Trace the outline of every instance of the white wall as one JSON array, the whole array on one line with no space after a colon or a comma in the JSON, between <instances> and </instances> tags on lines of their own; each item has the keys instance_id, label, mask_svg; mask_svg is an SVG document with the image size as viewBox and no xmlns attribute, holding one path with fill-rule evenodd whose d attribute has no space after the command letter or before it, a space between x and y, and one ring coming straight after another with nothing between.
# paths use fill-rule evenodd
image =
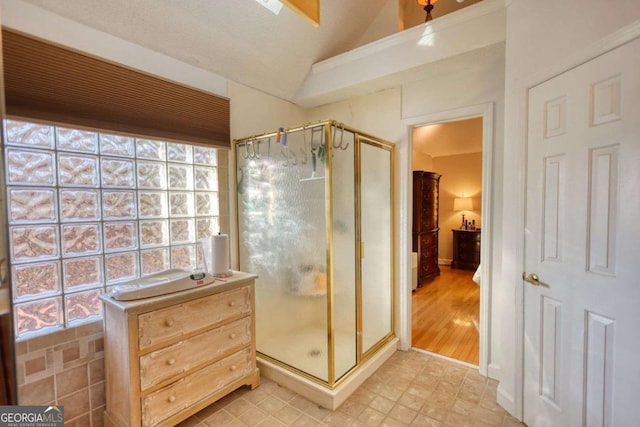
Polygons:
<instances>
[{"instance_id":1,"label":"white wall","mask_svg":"<svg viewBox=\"0 0 640 427\"><path fill-rule=\"evenodd\" d=\"M502 378L498 391L498 402L517 416L521 415L522 403L519 379L520 369L515 342L521 333L518 329L517 319L520 314L514 302L520 298L523 248L522 244L524 211L522 201L524 175L524 149L526 130L526 93L528 88L560 71L570 65L576 65L575 58L586 60L584 52L593 47L595 43L619 29L640 20L640 7L637 0L617 0L606 2L591 0L557 0L525 1L514 0L509 3L507 14L507 31L505 85L505 125L504 170L504 200L509 200L503 211L503 228L504 244L501 249L503 262L497 290L499 294L493 299L496 304L494 323L499 326L493 331L498 335L494 339L502 344L494 359L502 366Z\"/></svg>"},{"instance_id":2,"label":"white wall","mask_svg":"<svg viewBox=\"0 0 640 427\"><path fill-rule=\"evenodd\" d=\"M472 197L473 210L465 213L465 220L474 221L477 228L482 228L482 206L481 202L482 190L482 153L468 153L446 156L434 157L432 171L442 175L439 188L439 218L438 259L450 263L453 258L453 240L452 229L459 229L461 225L461 212L453 211L454 199L458 197Z\"/></svg>"},{"instance_id":3,"label":"white wall","mask_svg":"<svg viewBox=\"0 0 640 427\"><path fill-rule=\"evenodd\" d=\"M397 152L407 149L409 142L407 125L402 122L412 117L444 112L493 102L494 108L494 151L492 178L494 184L493 193L493 245L491 251L493 255L493 264L490 270L500 268L501 248L502 199L501 194L503 169L502 156L503 150L504 102L504 64L502 55L489 55L485 61L475 58L467 63L456 72L438 76L437 81L431 79L416 81L388 90L312 109L309 113L309 120L334 119L397 144ZM492 377L499 377L500 367L493 358L498 353L501 343L495 339L495 321L490 326L489 372ZM410 225L410 212L406 205L398 205L398 227ZM397 159L396 166L399 170L395 177L409 177L411 173L411 163L403 164ZM492 316L496 316L492 295L491 309ZM400 184L396 183L397 204L401 195L397 193ZM410 313L400 313L400 316L410 316ZM406 249L399 246L397 250L402 251ZM398 269L402 269L404 265L398 265ZM406 248L408 257L410 249ZM485 217L483 222L490 220Z\"/></svg>"},{"instance_id":4,"label":"white wall","mask_svg":"<svg viewBox=\"0 0 640 427\"><path fill-rule=\"evenodd\" d=\"M504 148L504 64L503 60L488 60L484 62L475 60L462 70L427 80L407 84L402 87L402 119L408 119L415 116L435 114L486 103L494 103L494 135L492 180L493 184L492 195L492 205L493 215L491 219L483 217L484 227L490 219L492 245L489 252L492 257L491 272L499 271L502 263L502 232L501 225L503 221L502 211L504 198L502 196L503 174L504 165L502 155ZM489 276L492 286L490 306L492 323L489 332L490 345L488 359L489 375L495 378L501 378L501 361L504 357L500 356L503 346L497 333L500 327L498 311L504 301L501 283Z\"/></svg>"},{"instance_id":5,"label":"white wall","mask_svg":"<svg viewBox=\"0 0 640 427\"><path fill-rule=\"evenodd\" d=\"M302 126L305 122L305 110L291 103L229 80L228 92L230 100L231 134L231 139L239 139L262 133L276 131L279 127L288 128Z\"/></svg>"},{"instance_id":6,"label":"white wall","mask_svg":"<svg viewBox=\"0 0 640 427\"><path fill-rule=\"evenodd\" d=\"M401 100L401 89L397 87L369 95L354 98L308 110L307 121L332 120L345 123L351 127L394 143L399 142L402 134L402 130L399 123Z\"/></svg>"}]
</instances>

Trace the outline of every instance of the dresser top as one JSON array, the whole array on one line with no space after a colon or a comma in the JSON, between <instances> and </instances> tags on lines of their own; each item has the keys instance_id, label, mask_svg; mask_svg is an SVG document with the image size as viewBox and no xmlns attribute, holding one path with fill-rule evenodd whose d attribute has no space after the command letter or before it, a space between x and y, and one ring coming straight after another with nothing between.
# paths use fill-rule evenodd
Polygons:
<instances>
[{"instance_id":1,"label":"dresser top","mask_svg":"<svg viewBox=\"0 0 640 427\"><path fill-rule=\"evenodd\" d=\"M120 301L115 299L108 293L100 295L100 299L106 304L120 311L127 312L143 312L151 309L155 309L179 303L204 296L232 289L243 285L257 278L255 274L236 271L232 271L232 276L215 280L215 281L209 284L186 290L148 298L126 301Z\"/></svg>"}]
</instances>

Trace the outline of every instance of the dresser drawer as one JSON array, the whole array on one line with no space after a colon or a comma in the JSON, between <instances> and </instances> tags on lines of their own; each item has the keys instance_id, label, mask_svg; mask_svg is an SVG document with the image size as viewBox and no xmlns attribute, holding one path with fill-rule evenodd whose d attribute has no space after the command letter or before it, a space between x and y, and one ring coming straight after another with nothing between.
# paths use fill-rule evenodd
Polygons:
<instances>
[{"instance_id":1,"label":"dresser drawer","mask_svg":"<svg viewBox=\"0 0 640 427\"><path fill-rule=\"evenodd\" d=\"M458 247L460 251L479 252L480 250L480 243L479 241L471 240L460 240L458 243Z\"/></svg>"},{"instance_id":2,"label":"dresser drawer","mask_svg":"<svg viewBox=\"0 0 640 427\"><path fill-rule=\"evenodd\" d=\"M251 349L245 349L197 371L179 380L174 383L147 396L142 399L142 418L143 426L155 426L165 419L194 404L198 401L215 392L226 385L246 375L252 371L252 354Z\"/></svg>"},{"instance_id":3,"label":"dresser drawer","mask_svg":"<svg viewBox=\"0 0 640 427\"><path fill-rule=\"evenodd\" d=\"M466 231L467 232L459 231L457 237L456 237L460 243L479 243L480 241L480 232Z\"/></svg>"},{"instance_id":4,"label":"dresser drawer","mask_svg":"<svg viewBox=\"0 0 640 427\"><path fill-rule=\"evenodd\" d=\"M213 361L230 350L247 345L251 342L251 319L248 317L198 335L148 354L140 358L140 377L141 389L144 390L174 376L190 370L197 366Z\"/></svg>"},{"instance_id":5,"label":"dresser drawer","mask_svg":"<svg viewBox=\"0 0 640 427\"><path fill-rule=\"evenodd\" d=\"M477 268L480 262L481 242L481 234L480 230L457 230L453 230L453 253L452 268L456 268L474 270Z\"/></svg>"},{"instance_id":6,"label":"dresser drawer","mask_svg":"<svg viewBox=\"0 0 640 427\"><path fill-rule=\"evenodd\" d=\"M251 313L251 296L249 287L243 287L238 289L229 291L151 312L143 314L138 317L139 333L139 346L141 350L168 342L231 318Z\"/></svg>"},{"instance_id":7,"label":"dresser drawer","mask_svg":"<svg viewBox=\"0 0 640 427\"><path fill-rule=\"evenodd\" d=\"M480 257L480 256L479 252L470 252L466 253L460 253L458 257L457 258L460 262L467 263L479 263Z\"/></svg>"}]
</instances>

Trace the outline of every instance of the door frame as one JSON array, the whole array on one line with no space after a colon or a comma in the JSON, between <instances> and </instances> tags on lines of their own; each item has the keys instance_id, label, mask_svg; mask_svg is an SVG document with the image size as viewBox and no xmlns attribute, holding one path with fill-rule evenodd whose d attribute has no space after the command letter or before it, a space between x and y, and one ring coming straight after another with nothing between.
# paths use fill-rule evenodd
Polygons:
<instances>
[{"instance_id":1,"label":"door frame","mask_svg":"<svg viewBox=\"0 0 640 427\"><path fill-rule=\"evenodd\" d=\"M528 119L529 111L530 91L535 87L557 76L573 69L640 37L640 21L636 21L595 42L541 71L531 75L523 80L524 83L520 98L524 99L523 120L524 126L520 143L514 144L517 163L521 165L518 175L519 191L511 195L516 214L517 228L513 228L518 231L514 237L514 246L516 253L513 259L517 263L515 276L506 279L512 280L515 285L515 341L513 415L521 421L524 417L524 348L525 344L524 313L525 306L523 281L520 273L524 271L525 215L526 173L529 120Z\"/></svg>"},{"instance_id":2,"label":"door frame","mask_svg":"<svg viewBox=\"0 0 640 427\"><path fill-rule=\"evenodd\" d=\"M406 139L398 146L399 194L400 212L404 212L397 231L399 250L399 261L400 283L398 299L399 308L398 312L403 314L398 320L398 332L401 350L410 350L412 343L412 288L411 284L412 198L413 185L412 180L412 134L414 128L434 124L451 122L480 117L483 121L482 140L482 222L483 236L481 240L481 263L483 267L481 271L480 302L479 343L479 371L481 375L495 377L489 369L491 310L491 288L493 263L492 246L492 222L493 214L492 199L493 183L492 176L494 136L494 102L481 104L403 119L401 124L406 131Z\"/></svg>"}]
</instances>

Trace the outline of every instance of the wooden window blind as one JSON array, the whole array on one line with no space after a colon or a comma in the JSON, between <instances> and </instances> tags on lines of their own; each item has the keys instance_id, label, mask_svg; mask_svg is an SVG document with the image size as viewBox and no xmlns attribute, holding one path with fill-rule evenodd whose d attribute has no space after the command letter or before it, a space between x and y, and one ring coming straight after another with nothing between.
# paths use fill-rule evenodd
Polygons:
<instances>
[{"instance_id":1,"label":"wooden window blind","mask_svg":"<svg viewBox=\"0 0 640 427\"><path fill-rule=\"evenodd\" d=\"M229 100L224 98L103 60L4 28L2 32L6 111L7 116L12 118L38 120L123 133L157 139L205 145L221 148L230 148L230 113Z\"/></svg>"}]
</instances>

